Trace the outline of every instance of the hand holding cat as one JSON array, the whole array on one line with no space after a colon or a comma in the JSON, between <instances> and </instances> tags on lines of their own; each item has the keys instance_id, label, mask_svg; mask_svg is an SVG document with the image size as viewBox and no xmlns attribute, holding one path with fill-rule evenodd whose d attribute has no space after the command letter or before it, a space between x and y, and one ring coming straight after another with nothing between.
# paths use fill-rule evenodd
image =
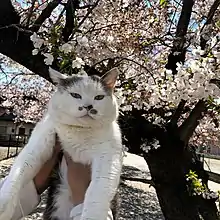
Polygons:
<instances>
[{"instance_id":1,"label":"hand holding cat","mask_svg":"<svg viewBox=\"0 0 220 220\"><path fill-rule=\"evenodd\" d=\"M60 152L61 148L60 142L59 141L57 137L56 136L55 148L54 146L54 151L51 158L44 164L38 173L33 180L38 194L40 195L41 194L47 189L49 182L49 177L52 171L58 160L58 156Z\"/></svg>"},{"instance_id":2,"label":"hand holding cat","mask_svg":"<svg viewBox=\"0 0 220 220\"><path fill-rule=\"evenodd\" d=\"M66 152L64 155L67 165L68 168L67 173L67 177L68 181L72 194L72 198L75 198L72 201L75 206L79 204L83 203L86 191L90 183L91 179L91 171L90 166L81 164L79 163L73 162L69 155Z\"/></svg>"},{"instance_id":3,"label":"hand holding cat","mask_svg":"<svg viewBox=\"0 0 220 220\"><path fill-rule=\"evenodd\" d=\"M74 205L79 205L77 204L83 203L85 193L91 180L91 178L90 167L82 164L73 162L70 157L67 153L63 153L67 164L68 170L68 182L70 186L72 193L72 197L74 197L74 202L73 200ZM47 189L48 185L49 177L56 163L57 163L58 157L61 147L61 146L59 141L57 137L53 154L51 158L45 163L34 179L34 183L37 191L39 195L41 194Z\"/></svg>"}]
</instances>

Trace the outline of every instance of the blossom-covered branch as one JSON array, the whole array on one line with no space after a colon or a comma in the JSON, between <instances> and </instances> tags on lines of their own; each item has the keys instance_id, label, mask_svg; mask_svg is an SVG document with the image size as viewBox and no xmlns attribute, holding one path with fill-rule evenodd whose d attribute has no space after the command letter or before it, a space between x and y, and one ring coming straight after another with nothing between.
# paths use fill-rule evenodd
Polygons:
<instances>
[{"instance_id":1,"label":"blossom-covered branch","mask_svg":"<svg viewBox=\"0 0 220 220\"><path fill-rule=\"evenodd\" d=\"M209 36L210 32L209 28L210 26L208 25L211 25L213 18L220 4L220 0L215 0L210 9L205 23L201 30L201 34L200 45L203 50L204 50L209 39L210 35Z\"/></svg>"},{"instance_id":2,"label":"blossom-covered branch","mask_svg":"<svg viewBox=\"0 0 220 220\"><path fill-rule=\"evenodd\" d=\"M179 128L180 138L185 144L187 144L190 138L198 125L200 120L201 120L203 116L203 112L207 109L206 104L203 100L200 100L193 109L189 116L182 124Z\"/></svg>"},{"instance_id":3,"label":"blossom-covered branch","mask_svg":"<svg viewBox=\"0 0 220 220\"><path fill-rule=\"evenodd\" d=\"M49 18L53 10L59 5L60 1L61 0L53 0L51 3L50 1L44 10L43 10L39 16L35 21L32 27L31 26L31 30L34 32L37 32L40 28L44 21L48 18Z\"/></svg>"}]
</instances>

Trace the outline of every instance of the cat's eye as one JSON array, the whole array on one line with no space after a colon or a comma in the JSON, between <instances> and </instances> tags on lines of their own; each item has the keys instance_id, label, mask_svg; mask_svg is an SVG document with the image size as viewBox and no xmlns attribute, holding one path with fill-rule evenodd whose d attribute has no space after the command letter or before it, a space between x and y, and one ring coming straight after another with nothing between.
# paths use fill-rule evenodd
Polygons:
<instances>
[{"instance_id":1,"label":"cat's eye","mask_svg":"<svg viewBox=\"0 0 220 220\"><path fill-rule=\"evenodd\" d=\"M97 95L97 97L96 95L94 99L97 100L102 100L104 97L104 95Z\"/></svg>"},{"instance_id":2,"label":"cat's eye","mask_svg":"<svg viewBox=\"0 0 220 220\"><path fill-rule=\"evenodd\" d=\"M70 93L70 94L73 98L80 99L82 98L80 94L76 93Z\"/></svg>"}]
</instances>

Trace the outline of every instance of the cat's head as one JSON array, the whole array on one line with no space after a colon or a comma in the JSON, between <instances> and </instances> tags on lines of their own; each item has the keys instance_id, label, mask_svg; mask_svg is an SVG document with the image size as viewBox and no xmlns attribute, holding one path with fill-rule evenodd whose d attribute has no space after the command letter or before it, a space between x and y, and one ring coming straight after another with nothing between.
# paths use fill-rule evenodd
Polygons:
<instances>
[{"instance_id":1,"label":"cat's head","mask_svg":"<svg viewBox=\"0 0 220 220\"><path fill-rule=\"evenodd\" d=\"M57 87L57 89L50 101L49 106L49 111L53 117L61 123L71 125L87 127L94 127L106 125L112 122L117 119L118 113L118 109L116 99L113 93L117 77L119 73L118 69L114 68L108 72L102 77L94 76L68 76L64 75L59 72L49 68L50 77L54 83Z\"/></svg>"}]
</instances>

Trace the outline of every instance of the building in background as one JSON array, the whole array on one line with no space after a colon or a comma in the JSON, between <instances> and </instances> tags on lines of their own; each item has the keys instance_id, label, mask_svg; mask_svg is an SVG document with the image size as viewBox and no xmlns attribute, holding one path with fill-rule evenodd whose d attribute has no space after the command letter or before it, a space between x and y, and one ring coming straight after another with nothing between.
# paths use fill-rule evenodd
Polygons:
<instances>
[{"instance_id":1,"label":"building in background","mask_svg":"<svg viewBox=\"0 0 220 220\"><path fill-rule=\"evenodd\" d=\"M204 154L207 155L211 155L220 156L220 146L200 146L198 149L198 153Z\"/></svg>"},{"instance_id":2,"label":"building in background","mask_svg":"<svg viewBox=\"0 0 220 220\"><path fill-rule=\"evenodd\" d=\"M13 113L2 107L0 107L0 146L7 146L15 143L16 141L19 142L19 145L24 142L25 142L32 132L35 125L36 124L23 122L15 123L14 120L16 116Z\"/></svg>"}]
</instances>

